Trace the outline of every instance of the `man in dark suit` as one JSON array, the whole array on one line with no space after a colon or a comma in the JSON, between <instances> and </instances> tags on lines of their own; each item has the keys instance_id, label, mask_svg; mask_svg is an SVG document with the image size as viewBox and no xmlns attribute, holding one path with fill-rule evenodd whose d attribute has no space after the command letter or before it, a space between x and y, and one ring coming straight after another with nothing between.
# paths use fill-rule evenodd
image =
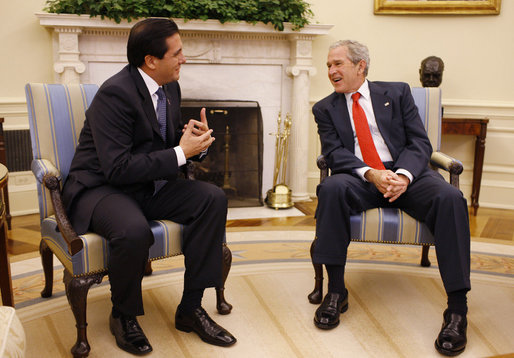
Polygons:
<instances>
[{"instance_id":1,"label":"man in dark suit","mask_svg":"<svg viewBox=\"0 0 514 358\"><path fill-rule=\"evenodd\" d=\"M80 234L89 230L104 236L109 241L109 260L108 267L113 307L110 319L110 328L119 347L131 353L140 355L151 352L152 348L135 317L144 314L141 285L150 247L154 239L147 220L168 219L185 225L183 235L183 251L185 259L184 292L175 317L176 328L187 332L194 331L206 342L222 346L232 345L237 341L231 334L212 320L201 306L204 288L222 285L222 244L225 233L227 201L223 191L216 186L199 181L184 180L178 177L180 167L186 163L186 159L203 156L214 140L205 117L205 108L201 112L201 121L191 119L187 124L181 123L179 75L181 65L185 63L179 31L175 23L167 19L148 19L135 24L130 33L127 46L128 65L102 85L86 113L86 119L63 191L63 198L74 229Z\"/></svg>"},{"instance_id":2,"label":"man in dark suit","mask_svg":"<svg viewBox=\"0 0 514 358\"><path fill-rule=\"evenodd\" d=\"M369 82L366 78L370 61L367 47L356 41L337 41L330 49L327 62L329 79L336 91L314 105L313 110L321 141L323 153L332 172L317 188L318 204L316 215L316 243L313 255L313 262L326 265L329 280L327 294L315 314L314 323L318 328L329 329L338 326L340 313L348 309L348 293L344 283L344 270L350 238L350 214L378 207L399 207L413 217L426 223L434 235L438 262L443 283L448 296L448 306L443 315L445 321L434 345L441 354L456 355L463 351L466 345L467 307L466 293L470 288L470 239L467 203L461 192L446 182L439 174L428 168L428 164L432 149L408 86L404 83L394 82Z\"/></svg>"}]
</instances>

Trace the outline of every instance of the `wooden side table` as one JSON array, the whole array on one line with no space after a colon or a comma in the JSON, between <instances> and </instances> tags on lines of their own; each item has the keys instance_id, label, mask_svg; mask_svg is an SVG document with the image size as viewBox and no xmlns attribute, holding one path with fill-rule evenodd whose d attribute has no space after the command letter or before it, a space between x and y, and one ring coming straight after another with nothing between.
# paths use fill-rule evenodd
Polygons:
<instances>
[{"instance_id":1,"label":"wooden side table","mask_svg":"<svg viewBox=\"0 0 514 358\"><path fill-rule=\"evenodd\" d=\"M0 117L0 163L6 166L7 164L6 160L5 145L3 126L4 118ZM6 215L8 227L9 231L11 228L11 218L9 206L8 189L6 184L3 190L4 198L4 202L6 206Z\"/></svg>"},{"instance_id":2,"label":"wooden side table","mask_svg":"<svg viewBox=\"0 0 514 358\"><path fill-rule=\"evenodd\" d=\"M479 205L478 202L480 190L483 167L485 148L485 142L487 130L487 125L490 119L446 118L442 118L442 134L472 135L476 137L475 148L473 172L473 177L471 197L471 205L473 208L473 215L476 216Z\"/></svg>"},{"instance_id":3,"label":"wooden side table","mask_svg":"<svg viewBox=\"0 0 514 358\"><path fill-rule=\"evenodd\" d=\"M0 287L3 305L15 307L14 306L13 292L7 246L7 240L8 238L7 233L6 206L4 202L4 193L3 189L7 186L8 176L8 169L2 164L0 164L0 238Z\"/></svg>"}]
</instances>

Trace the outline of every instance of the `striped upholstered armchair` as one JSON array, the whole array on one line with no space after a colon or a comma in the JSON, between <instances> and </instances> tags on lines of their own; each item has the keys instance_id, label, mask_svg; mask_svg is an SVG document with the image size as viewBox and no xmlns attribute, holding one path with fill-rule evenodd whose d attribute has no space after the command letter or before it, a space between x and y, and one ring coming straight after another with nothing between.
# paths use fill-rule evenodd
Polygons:
<instances>
[{"instance_id":1,"label":"striped upholstered armchair","mask_svg":"<svg viewBox=\"0 0 514 358\"><path fill-rule=\"evenodd\" d=\"M424 223L416 220L400 209L392 208L374 208L350 217L351 241L371 242L378 243L422 245L421 266L430 266L430 262L428 257L429 247L435 245L434 237ZM441 101L441 89L432 87L423 88L413 87L412 93L429 138L434 149L429 165L435 170L439 168L449 172L450 182L455 187L459 188L459 176L464 169L461 162L440 152L441 132L441 116L442 112ZM314 304L320 303L323 297L322 287L323 277L323 269L321 264L313 264L315 272L315 287L308 297L310 302ZM320 181L324 180L330 173L325 159L321 154L316 161L320 172ZM311 246L311 255L316 241L315 239Z\"/></svg>"},{"instance_id":2,"label":"striped upholstered armchair","mask_svg":"<svg viewBox=\"0 0 514 358\"><path fill-rule=\"evenodd\" d=\"M99 284L107 273L108 247L106 240L93 232L78 236L74 231L65 213L61 199L61 186L68 173L85 117L85 113L99 87L92 84L71 85L30 83L25 86L33 155L32 170L37 180L38 195L42 238L40 245L40 251L45 277L45 287L41 293L42 297L52 296L53 270L53 253L60 260L64 267L64 281L67 297L75 317L77 330L77 341L71 350L74 357L83 357L88 355L90 348L86 334L86 307L88 290L95 283ZM150 221L155 240L150 250L147 274L151 273L150 261L181 255L182 225L166 220ZM216 288L217 294L217 309L220 314L229 314L233 307L224 299L224 287ZM231 252L224 244L223 259L223 283L226 279L231 265Z\"/></svg>"}]
</instances>

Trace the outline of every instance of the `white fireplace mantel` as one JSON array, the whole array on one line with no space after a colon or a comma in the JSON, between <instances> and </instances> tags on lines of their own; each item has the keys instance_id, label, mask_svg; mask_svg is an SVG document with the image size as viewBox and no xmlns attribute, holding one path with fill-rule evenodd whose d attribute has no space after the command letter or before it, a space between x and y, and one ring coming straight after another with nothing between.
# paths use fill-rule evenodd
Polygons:
<instances>
[{"instance_id":1,"label":"white fireplace mantel","mask_svg":"<svg viewBox=\"0 0 514 358\"><path fill-rule=\"evenodd\" d=\"M286 23L284 31L276 31L272 25L260 23L254 24L243 22L223 24L216 20L192 20L174 19L180 30L187 62L181 72L181 84L183 96L187 98L216 99L221 95L226 99L256 100L260 104L263 117L264 151L263 182L263 194L272 186L275 149L274 142L275 137L267 134L276 132L278 112L291 114L292 120L288 169L288 183L292 190L294 201L308 200L307 183L307 150L308 136L310 76L316 72L312 64L312 41L318 36L327 34L333 25L307 25L298 31L293 31L291 24ZM57 83L101 83L126 64L126 43L130 29L136 21L117 23L113 21L84 15L37 13L41 26L53 29L54 67Z\"/></svg>"}]
</instances>

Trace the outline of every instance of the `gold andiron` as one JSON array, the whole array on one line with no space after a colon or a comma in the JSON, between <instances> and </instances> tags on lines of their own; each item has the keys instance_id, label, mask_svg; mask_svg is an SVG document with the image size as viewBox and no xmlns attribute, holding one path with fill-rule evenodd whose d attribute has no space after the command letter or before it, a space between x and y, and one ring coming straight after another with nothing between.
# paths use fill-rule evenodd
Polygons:
<instances>
[{"instance_id":1,"label":"gold andiron","mask_svg":"<svg viewBox=\"0 0 514 358\"><path fill-rule=\"evenodd\" d=\"M291 189L285 184L285 180L287 167L288 149L291 124L292 123L290 114L287 114L285 119L282 124L281 114L279 111L277 122L276 144L275 149L275 164L273 182L273 188L267 191L266 204L270 207L276 209L289 208L293 206L291 198Z\"/></svg>"}]
</instances>

